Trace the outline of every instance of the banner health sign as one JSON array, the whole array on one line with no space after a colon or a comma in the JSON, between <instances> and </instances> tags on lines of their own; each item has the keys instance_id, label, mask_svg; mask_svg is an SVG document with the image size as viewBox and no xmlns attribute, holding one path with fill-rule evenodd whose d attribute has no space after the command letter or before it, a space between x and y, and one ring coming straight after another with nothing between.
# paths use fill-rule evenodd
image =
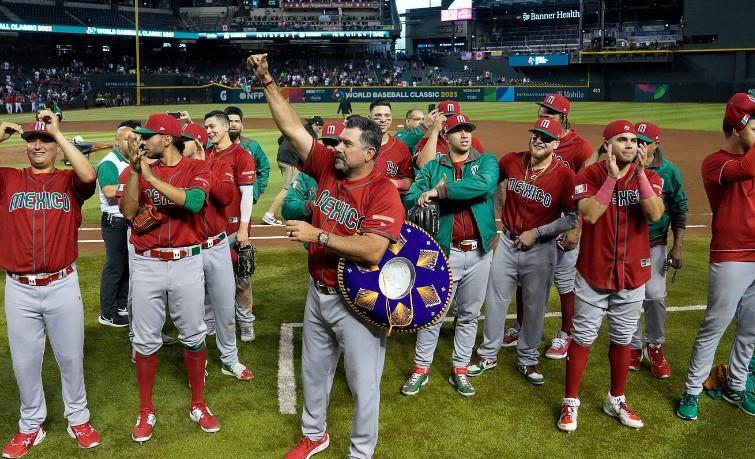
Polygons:
<instances>
[{"instance_id":1,"label":"banner health sign","mask_svg":"<svg viewBox=\"0 0 755 459\"><path fill-rule=\"evenodd\" d=\"M537 55L510 55L508 58L510 67L535 67L558 66L569 66L569 58L568 54L539 54Z\"/></svg>"}]
</instances>

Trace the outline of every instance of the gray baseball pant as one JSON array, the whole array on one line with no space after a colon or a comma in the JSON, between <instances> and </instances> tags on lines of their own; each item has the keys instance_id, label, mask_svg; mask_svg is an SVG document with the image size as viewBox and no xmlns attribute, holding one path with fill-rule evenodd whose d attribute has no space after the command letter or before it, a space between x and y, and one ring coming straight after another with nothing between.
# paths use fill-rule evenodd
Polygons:
<instances>
[{"instance_id":1,"label":"gray baseball pant","mask_svg":"<svg viewBox=\"0 0 755 459\"><path fill-rule=\"evenodd\" d=\"M202 250L205 284L205 295L204 300L205 318L209 315L212 319L212 323L216 333L216 342L220 355L221 362L229 366L238 362L238 351L236 343L235 316L235 293L234 276L228 240L227 237L211 248Z\"/></svg>"},{"instance_id":2,"label":"gray baseball pant","mask_svg":"<svg viewBox=\"0 0 755 459\"><path fill-rule=\"evenodd\" d=\"M185 347L194 348L204 341L207 329L204 320L204 282L203 259L202 254L171 261L165 261L134 254L132 266L133 292L132 299L133 345L138 353L148 356L158 351L163 345L161 333L166 317L166 306L178 331L178 339Z\"/></svg>"},{"instance_id":3,"label":"gray baseball pant","mask_svg":"<svg viewBox=\"0 0 755 459\"><path fill-rule=\"evenodd\" d=\"M523 319L517 343L518 361L519 365L534 365L538 363L539 353L551 279L553 278L557 249L553 240L535 244L527 251L518 250L510 238L501 233L500 240L494 252L490 276L487 286L485 321L483 340L476 353L482 358L496 360L504 335L504 325L509 305L518 285L522 285L523 307Z\"/></svg>"},{"instance_id":4,"label":"gray baseball pant","mask_svg":"<svg viewBox=\"0 0 755 459\"><path fill-rule=\"evenodd\" d=\"M755 348L755 262L723 262L711 264L709 270L708 304L703 322L697 334L690 359L685 386L685 392L696 395L702 392L704 382L712 367L716 349L722 337L732 320L736 315L737 325L729 358L728 385L733 390L745 390L749 362Z\"/></svg>"},{"instance_id":5,"label":"gray baseball pant","mask_svg":"<svg viewBox=\"0 0 755 459\"><path fill-rule=\"evenodd\" d=\"M344 366L347 382L355 403L352 422L349 458L360 459L371 458L378 440L380 388L386 349L386 331L368 326L351 311L342 296L323 294L314 287L314 281L310 279L303 321L302 360L302 381L304 404L302 415L302 434L312 440L320 440L326 432L327 426L326 418L332 384L340 354L344 353Z\"/></svg>"},{"instance_id":6,"label":"gray baseball pant","mask_svg":"<svg viewBox=\"0 0 755 459\"><path fill-rule=\"evenodd\" d=\"M574 290L576 271L576 263L578 258L580 246L578 245L574 249L566 252L557 249L557 255L555 268L553 277L555 285L559 294L563 294L571 292Z\"/></svg>"},{"instance_id":7,"label":"gray baseball pant","mask_svg":"<svg viewBox=\"0 0 755 459\"><path fill-rule=\"evenodd\" d=\"M645 293L644 285L634 289L626 289L615 292L611 291L594 289L589 284L578 272L575 281L575 292L576 298L572 332L573 341L582 346L590 347L597 338L604 316L608 316L608 334L611 342L620 346L630 344L638 320L640 316L642 303Z\"/></svg>"},{"instance_id":8,"label":"gray baseball pant","mask_svg":"<svg viewBox=\"0 0 755 459\"><path fill-rule=\"evenodd\" d=\"M659 245L651 248L651 279L645 284L645 298L643 302L643 306L645 317L645 343L649 343L655 345L662 345L665 341L664 331L667 312L665 303L666 291L666 245ZM630 346L635 349L642 349L642 328L639 320Z\"/></svg>"},{"instance_id":9,"label":"gray baseball pant","mask_svg":"<svg viewBox=\"0 0 755 459\"><path fill-rule=\"evenodd\" d=\"M482 304L484 300L493 257L493 251L485 253L481 249L465 252L452 247L449 258L449 262L453 278L454 299L451 309L456 318L456 326L454 332L454 347L452 357L452 366L457 367L465 367L469 364L477 333L477 326ZM419 367L429 368L432 362L443 320L432 326L417 333L414 364Z\"/></svg>"},{"instance_id":10,"label":"gray baseball pant","mask_svg":"<svg viewBox=\"0 0 755 459\"><path fill-rule=\"evenodd\" d=\"M256 318L253 313L253 296L251 279L247 279L235 278L235 288L241 288L245 289L245 293L235 296L235 317L239 324L246 325L250 325L254 322ZM234 233L228 237L229 245L234 245L236 242L236 233ZM248 296L249 300L249 305L241 304L245 301L241 299Z\"/></svg>"},{"instance_id":11,"label":"gray baseball pant","mask_svg":"<svg viewBox=\"0 0 755 459\"><path fill-rule=\"evenodd\" d=\"M5 309L12 364L20 395L20 408L19 431L23 433L31 433L38 430L47 417L47 410L42 381L42 365L45 348L45 335L46 331L60 371L64 414L70 426L89 422L90 414L87 405L83 366L84 322L83 305L78 280L78 275L75 271L69 275L46 286L34 286L23 284L6 274L5 293Z\"/></svg>"}]
</instances>

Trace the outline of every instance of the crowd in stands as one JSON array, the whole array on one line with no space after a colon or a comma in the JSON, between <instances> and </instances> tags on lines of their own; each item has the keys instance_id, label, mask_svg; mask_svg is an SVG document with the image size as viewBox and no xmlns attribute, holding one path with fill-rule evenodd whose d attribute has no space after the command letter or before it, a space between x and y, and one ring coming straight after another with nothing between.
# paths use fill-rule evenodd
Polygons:
<instances>
[{"instance_id":1,"label":"crowd in stands","mask_svg":"<svg viewBox=\"0 0 755 459\"><path fill-rule=\"evenodd\" d=\"M9 111L8 103L13 101L13 112L34 111L43 103L50 108L54 104L63 104L91 90L91 82L87 79L85 70L80 61L73 60L69 65L61 67L35 67L15 65L8 61L3 61L0 67L0 75L2 75L2 84L0 84L0 98L7 113Z\"/></svg>"}]
</instances>

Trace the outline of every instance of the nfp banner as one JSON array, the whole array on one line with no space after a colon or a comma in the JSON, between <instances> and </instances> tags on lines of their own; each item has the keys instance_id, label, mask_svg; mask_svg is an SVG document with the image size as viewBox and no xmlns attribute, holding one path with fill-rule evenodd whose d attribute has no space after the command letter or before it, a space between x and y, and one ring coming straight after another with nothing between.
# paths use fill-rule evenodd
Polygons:
<instances>
[{"instance_id":1,"label":"nfp banner","mask_svg":"<svg viewBox=\"0 0 755 459\"><path fill-rule=\"evenodd\" d=\"M241 88L229 88L217 86L213 86L213 98L216 103L265 103L266 101L264 93L261 89L253 89L246 91Z\"/></svg>"}]
</instances>

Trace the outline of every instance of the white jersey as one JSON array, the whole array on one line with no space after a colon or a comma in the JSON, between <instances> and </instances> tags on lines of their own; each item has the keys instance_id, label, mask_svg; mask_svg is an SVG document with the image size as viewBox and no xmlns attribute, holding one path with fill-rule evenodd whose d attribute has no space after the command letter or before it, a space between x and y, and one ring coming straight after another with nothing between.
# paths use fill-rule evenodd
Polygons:
<instances>
[{"instance_id":1,"label":"white jersey","mask_svg":"<svg viewBox=\"0 0 755 459\"><path fill-rule=\"evenodd\" d=\"M117 185L117 179L125 168L129 167L129 162L115 150L111 150L97 165L98 188L99 200L102 212L123 218L119 208L119 198L115 197L111 199L106 198L102 190L102 186L100 182L102 177L101 172L101 167L107 162L113 163L117 171L117 175L115 179ZM113 184L111 179L108 184ZM113 174L106 174L109 176ZM109 165L105 165L107 168Z\"/></svg>"}]
</instances>

